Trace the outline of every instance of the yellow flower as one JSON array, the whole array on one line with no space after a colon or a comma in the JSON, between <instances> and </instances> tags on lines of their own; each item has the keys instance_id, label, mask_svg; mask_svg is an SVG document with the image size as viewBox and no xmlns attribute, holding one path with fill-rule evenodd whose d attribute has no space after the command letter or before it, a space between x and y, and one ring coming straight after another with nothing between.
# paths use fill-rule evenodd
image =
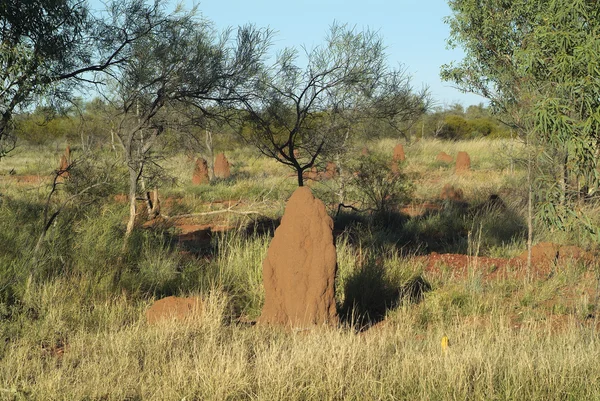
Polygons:
<instances>
[{"instance_id":1,"label":"yellow flower","mask_svg":"<svg viewBox=\"0 0 600 401\"><path fill-rule=\"evenodd\" d=\"M447 353L448 348L449 344L449 340L447 336L445 335L444 335L441 340L441 346L443 354L446 355Z\"/></svg>"}]
</instances>

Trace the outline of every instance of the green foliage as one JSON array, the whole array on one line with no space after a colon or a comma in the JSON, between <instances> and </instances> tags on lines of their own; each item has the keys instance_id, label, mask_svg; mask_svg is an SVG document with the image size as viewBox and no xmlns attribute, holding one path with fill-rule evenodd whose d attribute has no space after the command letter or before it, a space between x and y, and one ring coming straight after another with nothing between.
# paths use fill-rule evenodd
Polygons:
<instances>
[{"instance_id":1,"label":"green foliage","mask_svg":"<svg viewBox=\"0 0 600 401\"><path fill-rule=\"evenodd\" d=\"M520 135L531 144L537 141L542 150L534 152L554 160L549 165L561 165L563 170L554 180L558 185L550 183L553 171L541 171L539 175L546 175L548 184L543 187L544 198L539 209L545 220L563 229L573 207L572 200L582 184L594 192L598 187L598 177L596 165L596 153L600 123L600 82L597 66L600 60L600 11L595 1L583 0L572 1L560 0L533 2L518 0L508 2L497 0L482 2L471 0L449 1L453 14L447 21L451 29L450 46L462 46L467 54L459 64L442 66L442 77L459 85L463 90L480 94L491 100L492 107L509 119ZM595 237L598 232L597 228L587 227Z\"/></svg>"},{"instance_id":2,"label":"green foliage","mask_svg":"<svg viewBox=\"0 0 600 401\"><path fill-rule=\"evenodd\" d=\"M18 138L37 145L45 144L62 137L66 134L65 121L45 112L45 110L40 108L34 113L27 115L19 115L15 120L15 133Z\"/></svg>"},{"instance_id":3,"label":"green foliage","mask_svg":"<svg viewBox=\"0 0 600 401\"><path fill-rule=\"evenodd\" d=\"M467 121L471 132L471 138L478 137L486 137L491 135L496 129L496 125L491 118L487 117L480 117Z\"/></svg>"},{"instance_id":4,"label":"green foliage","mask_svg":"<svg viewBox=\"0 0 600 401\"><path fill-rule=\"evenodd\" d=\"M495 118L490 109L482 104L469 106L465 112L461 104L456 104L445 108L439 108L423 116L421 122L416 124L412 131L419 137L432 137L455 140L462 140L485 137L494 138L507 138L511 136L511 130Z\"/></svg>"},{"instance_id":5,"label":"green foliage","mask_svg":"<svg viewBox=\"0 0 600 401\"><path fill-rule=\"evenodd\" d=\"M406 70L389 68L383 40L377 33L371 31L359 32L345 25L333 24L324 44L307 51L306 67L299 66L298 50L289 48L279 53L274 65L258 76L252 91L252 96L242 100L240 106L246 113L240 132L264 154L291 168L297 173L298 185L303 186L302 172L313 167L318 157L326 160L342 154L348 150L358 132L357 127L359 122L378 120L385 121L399 128L410 126L427 110L429 98L427 91L413 92Z\"/></svg>"},{"instance_id":6,"label":"green foliage","mask_svg":"<svg viewBox=\"0 0 600 401\"><path fill-rule=\"evenodd\" d=\"M465 119L460 116L454 115L449 115L444 118L444 123L439 136L445 139L461 139L466 138L469 132L469 125Z\"/></svg>"},{"instance_id":7,"label":"green foliage","mask_svg":"<svg viewBox=\"0 0 600 401\"><path fill-rule=\"evenodd\" d=\"M412 191L412 187L406 175L402 173L402 162L396 162L379 154L372 153L356 160L349 165L350 170L355 172L352 177L351 182L357 193L358 198L365 207L374 210L376 214L383 215L390 212L399 205L407 201L410 197Z\"/></svg>"}]
</instances>

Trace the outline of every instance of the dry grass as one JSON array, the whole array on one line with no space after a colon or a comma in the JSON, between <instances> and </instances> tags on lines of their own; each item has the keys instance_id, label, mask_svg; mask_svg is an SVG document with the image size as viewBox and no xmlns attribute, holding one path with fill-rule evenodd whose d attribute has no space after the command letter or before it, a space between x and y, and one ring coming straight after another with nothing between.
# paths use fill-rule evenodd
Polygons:
<instances>
[{"instance_id":1,"label":"dry grass","mask_svg":"<svg viewBox=\"0 0 600 401\"><path fill-rule=\"evenodd\" d=\"M337 237L338 269L336 298L341 310L352 299L382 304L387 319L361 333L347 318L341 327L295 331L247 324L259 314L263 299L261 263L270 237L234 232L213 238L215 253L197 258L181 256L168 240L173 232L137 231L132 253L124 258L118 252L127 205L109 204L79 211L75 220L60 219L50 232L44 255L32 260L29 249L37 229L40 207L47 185L23 187L3 178L1 192L14 200L0 202L0 390L0 399L77 400L417 400L566 400L600 400L600 338L596 329L597 278L594 269L576 265L557 266L552 276L533 278L511 271L496 280L488 280L473 266L465 278L441 267L439 272L426 271L423 262L398 250L404 244L385 237L382 245L373 226ZM405 170L415 180L417 203L435 199L446 182L462 188L468 201L485 200L490 193L500 193L518 220L523 170L504 156L518 153L519 144L505 140L456 142L425 140L405 146L407 158ZM172 212L192 213L224 208L214 200L242 200L238 210L256 209L266 216L278 217L295 184L289 170L244 149L236 149L230 156L235 178L199 187L189 185L193 163L178 155L163 162L180 185L161 189L163 196L178 199ZM522 237L493 238L494 232L516 224L503 215L455 215L451 212L405 223L402 229L412 235L440 232L440 224L473 230L466 246L496 256L513 256L523 250ZM204 300L204 314L187 321L148 326L143 313L155 297L169 295L200 295ZM45 154L21 153L4 164L32 174L52 171L55 151ZM460 149L471 153L473 172L457 176L452 168L435 163L435 155L443 150L454 156ZM397 296L416 278L431 286L420 300ZM385 140L369 147L390 154L395 141ZM221 221L236 227L243 219L221 216L201 222ZM313 190L326 195L336 189L334 184L316 184ZM447 354L442 351L440 342L444 335L451 341ZM567 240L554 232L541 232L540 237Z\"/></svg>"},{"instance_id":2,"label":"dry grass","mask_svg":"<svg viewBox=\"0 0 600 401\"><path fill-rule=\"evenodd\" d=\"M11 342L0 366L0 390L4 399L101 399L196 400L253 399L270 400L383 399L529 399L550 400L599 398L600 374L598 338L587 328L581 327L575 319L567 319L557 327L550 322L530 322L516 329L507 315L494 313L482 319L451 318L446 324L421 329L410 306L402 307L387 325L359 334L347 329L318 329L296 332L223 323L227 303L225 295L216 290L206 296L204 315L194 320L147 326L142 316L143 304L133 305L125 298L117 298L109 303L88 305L107 320L95 330L83 329L68 333L66 342L55 347L25 337ZM47 324L61 324L60 307L56 305L48 309ZM445 334L451 339L448 354L442 352L440 341ZM48 294L43 301L52 303L52 294Z\"/></svg>"}]
</instances>

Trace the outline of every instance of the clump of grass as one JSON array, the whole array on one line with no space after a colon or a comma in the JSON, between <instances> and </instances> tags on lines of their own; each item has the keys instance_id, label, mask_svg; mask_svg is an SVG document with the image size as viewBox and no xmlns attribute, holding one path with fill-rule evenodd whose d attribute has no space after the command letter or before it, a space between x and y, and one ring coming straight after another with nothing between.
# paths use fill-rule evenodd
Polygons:
<instances>
[{"instance_id":1,"label":"clump of grass","mask_svg":"<svg viewBox=\"0 0 600 401\"><path fill-rule=\"evenodd\" d=\"M257 318L264 302L264 290L262 284L262 262L265 257L270 240L267 235L253 234L246 236L239 231L234 231L218 236L219 248L222 251L218 253L216 279L215 283L220 288L224 288L232 298L233 313L238 316L242 314L252 318Z\"/></svg>"}]
</instances>

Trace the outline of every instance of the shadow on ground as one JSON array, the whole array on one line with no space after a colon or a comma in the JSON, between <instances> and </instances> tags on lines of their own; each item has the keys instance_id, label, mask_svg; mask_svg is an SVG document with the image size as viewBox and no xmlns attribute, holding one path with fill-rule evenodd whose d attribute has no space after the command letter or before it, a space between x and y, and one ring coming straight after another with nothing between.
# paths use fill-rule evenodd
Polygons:
<instances>
[{"instance_id":1,"label":"shadow on ground","mask_svg":"<svg viewBox=\"0 0 600 401\"><path fill-rule=\"evenodd\" d=\"M478 246L481 253L485 252L488 248L521 240L526 237L526 225L524 220L513 210L505 205L498 195L492 195L485 201L478 204L471 204L461 201L443 201L426 204L421 213L410 215L403 211L393 211L378 215L374 214L370 215L346 211L338 215L335 220L335 233L345 232L350 243L356 245L360 242L361 246L376 248L392 246L410 254L448 253L467 254L470 246Z\"/></svg>"},{"instance_id":2,"label":"shadow on ground","mask_svg":"<svg viewBox=\"0 0 600 401\"><path fill-rule=\"evenodd\" d=\"M345 299L339 310L342 323L354 327L359 331L363 331L385 319L387 312L404 303L416 304L422 301L425 293L431 290L431 285L419 274L402 283L388 277L384 268L376 259L370 259L346 281L344 288Z\"/></svg>"}]
</instances>

